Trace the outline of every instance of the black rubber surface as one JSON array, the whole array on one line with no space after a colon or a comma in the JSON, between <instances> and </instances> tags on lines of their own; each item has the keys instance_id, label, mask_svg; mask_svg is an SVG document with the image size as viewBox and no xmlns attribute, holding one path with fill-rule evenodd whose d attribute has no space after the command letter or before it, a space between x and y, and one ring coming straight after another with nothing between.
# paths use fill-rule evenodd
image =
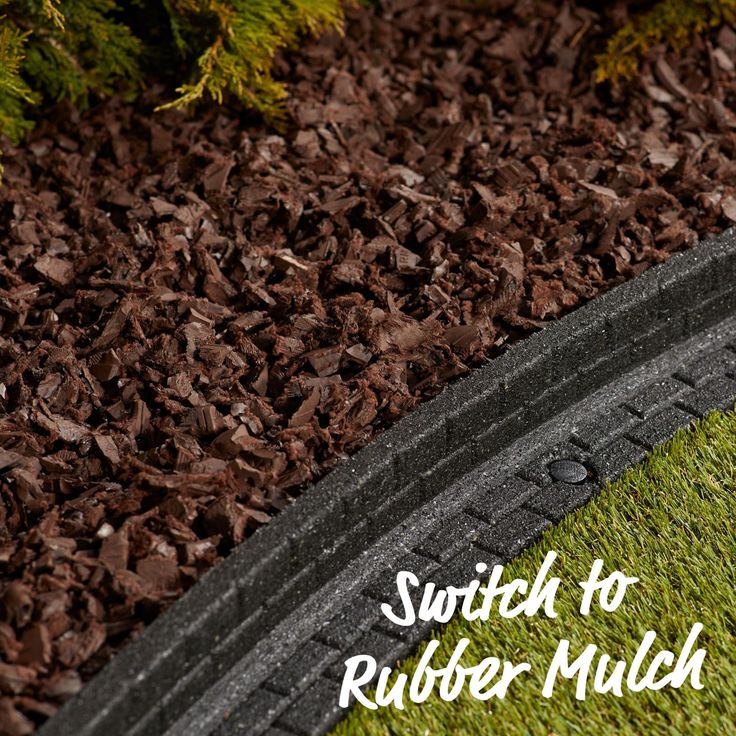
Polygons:
<instances>
[{"instance_id":1,"label":"black rubber surface","mask_svg":"<svg viewBox=\"0 0 736 736\"><path fill-rule=\"evenodd\" d=\"M143 633L40 730L43 736L133 736L285 733L318 735L331 726L342 713L337 706L342 663L350 653L369 653L388 664L409 652L427 630L395 632L380 614L379 602L391 594L393 571L412 568L420 578L459 585L474 576L474 563L508 560L539 536L543 529L587 502L603 481L614 478L674 432L711 408L731 406L736 396L736 238L733 231L678 257L605 295L515 347L417 410L304 494L294 505L247 541ZM590 479L574 484L553 481L549 465L558 459L575 460L590 469Z\"/></svg>"}]
</instances>

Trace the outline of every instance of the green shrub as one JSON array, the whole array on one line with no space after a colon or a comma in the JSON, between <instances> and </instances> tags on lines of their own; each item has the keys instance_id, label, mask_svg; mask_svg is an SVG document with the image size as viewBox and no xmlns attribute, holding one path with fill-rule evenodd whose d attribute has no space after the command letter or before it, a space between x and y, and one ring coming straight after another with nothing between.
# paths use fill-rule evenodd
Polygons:
<instances>
[{"instance_id":1,"label":"green shrub","mask_svg":"<svg viewBox=\"0 0 736 736\"><path fill-rule=\"evenodd\" d=\"M148 4L142 0L0 0L0 131L17 141L30 124L24 115L28 107L45 99L68 99L83 108L91 94L106 94L114 90L134 94L141 86L149 69L163 70L186 80L177 90L178 95L162 106L185 106L209 94L219 102L227 92L270 118L280 117L285 90L271 75L274 54L281 48L293 44L304 32L315 35L325 30L342 26L342 0L156 0Z\"/></svg>"},{"instance_id":2,"label":"green shrub","mask_svg":"<svg viewBox=\"0 0 736 736\"><path fill-rule=\"evenodd\" d=\"M636 74L641 59L651 47L663 43L677 50L685 46L694 35L703 32L709 28L736 21L736 0L661 0L654 7L640 15L622 28L609 40L605 52L597 58L598 65L596 77L599 82L608 80L614 83L631 78Z\"/></svg>"},{"instance_id":3,"label":"green shrub","mask_svg":"<svg viewBox=\"0 0 736 736\"><path fill-rule=\"evenodd\" d=\"M133 96L150 76L150 69L183 83L162 107L187 105L209 95L219 102L228 93L272 120L280 117L286 89L271 76L274 55L280 48L294 44L302 34L315 34L342 26L344 5L353 0L127 0L0 0L0 132L17 142L29 127L28 110L42 101L66 99L83 108L92 94L105 95L115 90ZM615 82L633 76L643 55L654 45L665 42L677 49L694 34L721 23L736 21L736 0L659 0L614 35L598 59L597 79Z\"/></svg>"}]
</instances>

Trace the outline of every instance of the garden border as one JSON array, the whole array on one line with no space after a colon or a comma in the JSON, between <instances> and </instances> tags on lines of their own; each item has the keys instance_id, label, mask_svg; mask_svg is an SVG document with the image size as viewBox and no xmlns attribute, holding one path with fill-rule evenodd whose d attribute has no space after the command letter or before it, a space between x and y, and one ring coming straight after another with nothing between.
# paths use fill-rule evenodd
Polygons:
<instances>
[{"instance_id":1,"label":"garden border","mask_svg":"<svg viewBox=\"0 0 736 736\"><path fill-rule=\"evenodd\" d=\"M507 353L462 379L403 419L342 464L238 548L153 623L40 729L41 736L114 736L125 734L161 735L214 683L303 601L328 582L354 558L456 479L458 467L467 472L558 414L571 404L605 386L613 377L629 371L736 311L736 230L731 230L625 283L509 349ZM166 709L155 707L165 698ZM207 666L197 666L207 655Z\"/></svg>"}]
</instances>

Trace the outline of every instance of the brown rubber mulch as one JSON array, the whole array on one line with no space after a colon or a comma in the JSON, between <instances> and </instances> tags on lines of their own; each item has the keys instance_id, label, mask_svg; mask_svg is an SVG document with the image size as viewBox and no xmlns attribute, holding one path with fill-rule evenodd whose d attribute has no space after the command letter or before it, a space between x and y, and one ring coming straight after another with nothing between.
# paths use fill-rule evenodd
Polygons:
<instances>
[{"instance_id":1,"label":"brown rubber mulch","mask_svg":"<svg viewBox=\"0 0 736 736\"><path fill-rule=\"evenodd\" d=\"M281 136L231 111L207 110L199 123L177 113L152 114L155 91L134 109L114 100L82 115L59 110L40 123L25 147L5 152L5 185L0 192L0 625L0 723L5 736L29 734L122 646L238 543L310 483L456 377L584 301L736 221L735 32L727 27L695 42L680 56L654 51L639 80L619 92L592 84L593 55L624 17L608 18L574 3L487 2L484 9L410 0L352 12L346 37L312 43L282 63L282 76L290 82L293 127Z\"/></svg>"}]
</instances>

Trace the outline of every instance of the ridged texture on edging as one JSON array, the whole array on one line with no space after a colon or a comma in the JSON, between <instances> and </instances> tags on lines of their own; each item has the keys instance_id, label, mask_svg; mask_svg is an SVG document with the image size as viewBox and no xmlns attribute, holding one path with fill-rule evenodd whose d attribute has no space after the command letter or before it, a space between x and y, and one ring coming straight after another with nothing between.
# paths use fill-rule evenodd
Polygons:
<instances>
[{"instance_id":1,"label":"ridged texture on edging","mask_svg":"<svg viewBox=\"0 0 736 736\"><path fill-rule=\"evenodd\" d=\"M731 230L617 288L515 346L504 355L454 384L337 468L267 526L257 532L158 619L41 729L42 736L109 736L138 733L154 736L176 720L192 701L294 608L295 604L329 580L348 561L442 489L460 466L469 470L492 448L497 451L554 416L560 409L605 384L610 377L629 370L735 310L736 304L736 237ZM347 540L331 549L344 536Z\"/></svg>"},{"instance_id":2,"label":"ridged texture on edging","mask_svg":"<svg viewBox=\"0 0 736 736\"><path fill-rule=\"evenodd\" d=\"M538 539L543 531L589 501L604 485L644 459L648 450L670 438L675 431L711 410L731 408L736 400L736 318L731 316L615 379L498 453L491 453L478 467L454 480L429 504L415 511L400 527L365 551L364 559L350 562L321 601L322 609L335 612L326 623L323 615L310 619L310 602L303 604L284 625L290 627L295 619L311 621L288 646L271 634L258 645L259 650L280 653L266 676L247 669L248 695L232 697L232 680L225 678L187 714L214 714L195 731L175 729L168 736L269 736L280 727L286 734L321 736L346 714L337 703L347 657L364 653L389 666L431 634L432 624L420 622L409 628L395 626L379 613L381 602L397 603L396 571L409 569L421 581L441 586L466 584L475 576L475 564L506 563ZM562 459L577 461L589 471L586 479L576 485L552 477L551 462ZM271 700L267 716L258 705L258 693L268 701L274 682L279 682L277 701ZM361 583L342 597L337 593L344 581L359 576ZM412 596L416 607L422 594L419 587Z\"/></svg>"}]
</instances>

